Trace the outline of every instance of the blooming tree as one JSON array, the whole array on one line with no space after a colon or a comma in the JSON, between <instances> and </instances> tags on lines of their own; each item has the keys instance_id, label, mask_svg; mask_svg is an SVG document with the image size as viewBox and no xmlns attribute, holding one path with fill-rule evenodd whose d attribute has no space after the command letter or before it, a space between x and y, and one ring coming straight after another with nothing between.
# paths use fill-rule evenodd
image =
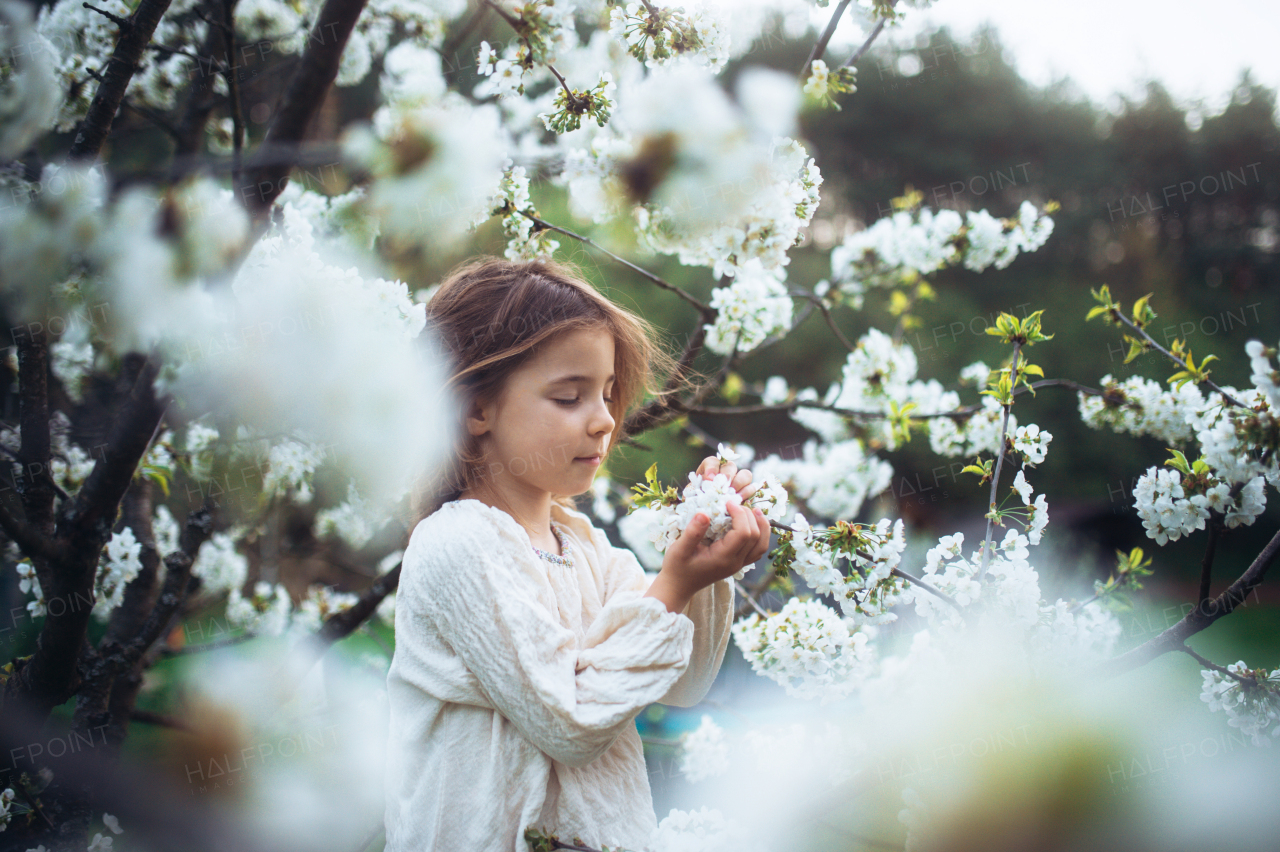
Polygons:
<instances>
[{"instance_id":1,"label":"blooming tree","mask_svg":"<svg viewBox=\"0 0 1280 852\"><path fill-rule=\"evenodd\" d=\"M381 804L360 798L336 815L328 793L288 775L271 776L289 791L230 828L188 802L170 803L182 820L150 819L129 786L77 782L116 763L52 762L27 746L60 706L75 701L69 729L119 750L135 720L185 726L136 707L149 670L176 655L209 656L193 719L230 703L262 733L321 708L348 730L376 729L377 699L340 705L315 682L313 661L337 640L393 617L400 552L381 535L444 445L440 367L421 344L426 295L390 272L465 247L475 227L497 218L511 259L551 258L567 240L608 256L691 310L695 320L664 396L649 401L624 424L629 438L698 415L785 412L813 435L795 459L721 446L721 457L754 470L759 505L777 533L769 563L742 593L733 639L754 670L800 700L859 700L870 718L886 718L988 682L962 658L972 647L999 648L985 664L1013 678L1046 671L1117 675L1174 650L1204 665L1203 700L1260 745L1280 735L1280 687L1274 670L1208 661L1185 641L1235 609L1263 579L1280 546L1280 533L1216 599L1209 594L1218 532L1257 521L1280 477L1277 349L1252 340L1250 389L1217 385L1181 338L1165 348L1146 330L1156 312L1147 297L1125 307L1100 286L1089 314L1122 329L1132 357L1157 349L1174 369L1167 383L1103 376L1097 388L1044 374L1029 352L1051 341L1042 312L1002 316L989 331L994 363L974 362L950 385L922 377L904 325L942 268L1003 269L1051 239L1055 203L1026 201L1010 216L927 208L915 192L895 201L895 212L844 238L830 253L829 277L812 283L788 278L789 257L821 205L822 174L796 130L800 110L834 108L856 94L856 64L887 25L931 0L839 0L798 76L751 66L746 55L766 24L807 26L815 3L794 0L759 6L582 0L325 0L106 0L98 6L58 0L39 10L3 0L0 178L20 202L0 210L0 284L13 331L19 417L0 428L16 487L0 504L0 525L38 643L2 671L6 746L22 754L0 779L0 827L58 848L111 849L121 813L157 848L211 849L230 833L239 849L267 848L286 835L313 849L364 839ZM1046 598L1032 551L1048 533L1049 499L1034 483L1054 435L1014 413L1023 393L1073 392L1090 427L1157 437L1178 448L1153 462L1134 492L1136 512L1156 546L1201 532L1208 544L1198 606L1161 635L1116 657L1118 623L1108 607L1153 570L1141 548L1127 553L1085 601ZM943 535L912 565L903 518L858 519L894 473L884 454L919 436L990 490L983 538ZM601 479L592 506L650 565L700 510L722 536L736 494L723 477L664 488L656 465L626 501ZM358 594L316 585L300 592L262 569L249 589L250 562L285 507L303 507L315 538L338 543L376 579ZM781 375L745 390L760 401L741 405L723 392L734 367L777 342L818 314L845 358L840 380L827 388L793 387ZM733 748L765 767L778 749L820 747L839 758L813 770L841 784L871 745L828 721L825 729L746 731ZM178 625L219 606L234 636L306 648L269 666L216 657L218 642L182 647ZM653 850L737 848L758 840L706 809L671 814L654 834ZM154 171L120 181L109 142L124 114L140 116L166 135L173 154ZM705 301L606 247L621 227L645 253L672 256L716 283ZM308 138L331 88L376 84L378 106L320 143ZM288 71L265 136L250 146L243 94L246 73ZM731 739L709 716L685 744L690 779L728 771ZM849 341L834 316L883 298L904 322ZM354 735L327 758L336 776L373 776L375 748ZM503 42L479 41L474 76L447 74L442 63L487 21L502 26ZM346 190L322 194L289 179L292 169L339 164ZM838 22L851 16L865 33L863 46L839 64L827 52ZM926 843L929 805L911 788L902 793L909 842ZM564 193L572 221L551 221L533 206L534 189ZM905 650L884 640L901 613L916 625ZM194 759L201 779L227 769L215 759ZM567 848L530 825L533 848ZM706 382L691 378L700 359L717 365ZM385 657L353 666L380 676ZM775 613L762 604L771 591L786 599ZM232 472L244 488L230 507ZM720 75L740 65L731 92Z\"/></svg>"}]
</instances>

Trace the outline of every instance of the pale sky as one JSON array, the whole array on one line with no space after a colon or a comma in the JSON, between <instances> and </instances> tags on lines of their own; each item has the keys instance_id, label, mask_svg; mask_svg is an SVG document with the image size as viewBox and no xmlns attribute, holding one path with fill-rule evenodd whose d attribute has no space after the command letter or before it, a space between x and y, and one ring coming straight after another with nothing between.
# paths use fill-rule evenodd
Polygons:
<instances>
[{"instance_id":1,"label":"pale sky","mask_svg":"<svg viewBox=\"0 0 1280 852\"><path fill-rule=\"evenodd\" d=\"M947 25L955 37L964 38L985 21L993 23L1021 76L1038 85L1048 84L1056 75L1067 75L1097 104L1114 106L1113 93L1140 95L1144 78L1158 78L1182 104L1202 100L1209 115L1222 109L1243 68L1252 67L1254 80L1276 90L1280 85L1280 0L1220 0L1215 4L1189 0L940 0L924 11L910 9L898 32L890 36L896 43L909 45L914 34ZM857 27L845 25L838 34L845 43L858 36Z\"/></svg>"}]
</instances>

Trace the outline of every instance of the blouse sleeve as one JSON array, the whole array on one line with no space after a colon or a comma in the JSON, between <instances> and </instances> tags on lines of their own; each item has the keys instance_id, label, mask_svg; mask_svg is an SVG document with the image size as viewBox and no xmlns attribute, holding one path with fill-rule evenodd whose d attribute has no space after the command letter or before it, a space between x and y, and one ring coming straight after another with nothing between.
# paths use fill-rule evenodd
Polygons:
<instances>
[{"instance_id":1,"label":"blouse sleeve","mask_svg":"<svg viewBox=\"0 0 1280 852\"><path fill-rule=\"evenodd\" d=\"M687 667L695 625L683 615L668 612L659 600L624 593L609 599L581 641L558 620L556 600L545 574L510 541L510 534L489 522L463 523L464 517L445 518L437 537L421 526L404 553L405 570L422 571L425 614L472 674L493 707L545 753L567 766L583 766L603 754L642 708L664 696Z\"/></svg>"},{"instance_id":2,"label":"blouse sleeve","mask_svg":"<svg viewBox=\"0 0 1280 852\"><path fill-rule=\"evenodd\" d=\"M682 613L690 619L694 628L691 654L688 667L668 692L659 699L660 703L684 707L693 706L703 699L717 675L727 649L733 616L734 584L731 577L711 584L695 593ZM609 575L605 584L611 590L627 590L643 595L653 579L645 573L632 551L611 546L603 539L610 552Z\"/></svg>"}]
</instances>

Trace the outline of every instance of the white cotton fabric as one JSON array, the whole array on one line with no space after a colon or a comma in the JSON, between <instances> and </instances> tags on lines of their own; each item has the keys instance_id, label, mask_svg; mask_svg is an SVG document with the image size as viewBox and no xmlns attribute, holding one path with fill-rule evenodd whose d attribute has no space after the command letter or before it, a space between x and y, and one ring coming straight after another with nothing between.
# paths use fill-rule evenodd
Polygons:
<instances>
[{"instance_id":1,"label":"white cotton fabric","mask_svg":"<svg viewBox=\"0 0 1280 852\"><path fill-rule=\"evenodd\" d=\"M670 613L658 599L644 596L650 581L631 551L616 547L582 514L553 503L552 516L570 542L574 566L556 565L535 555L527 532L509 514L475 500L451 501L415 526L404 554L395 615L395 649L387 678L390 711L386 785L386 852L528 852L523 831L530 826L593 846L644 847L656 825L652 798L635 716L653 701L687 707L701 700L717 674L727 646L733 606L733 581L720 581L696 593L683 614Z\"/></svg>"}]
</instances>

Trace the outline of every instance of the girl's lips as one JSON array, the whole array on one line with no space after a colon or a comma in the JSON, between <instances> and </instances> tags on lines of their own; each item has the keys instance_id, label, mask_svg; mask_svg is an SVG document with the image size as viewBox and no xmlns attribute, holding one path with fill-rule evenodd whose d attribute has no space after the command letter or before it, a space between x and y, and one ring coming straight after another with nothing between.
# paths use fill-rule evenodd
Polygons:
<instances>
[{"instance_id":1,"label":"girl's lips","mask_svg":"<svg viewBox=\"0 0 1280 852\"><path fill-rule=\"evenodd\" d=\"M578 457L573 460L576 462L582 462L590 464L598 464L601 462L601 458L598 454L594 456L582 457Z\"/></svg>"}]
</instances>

